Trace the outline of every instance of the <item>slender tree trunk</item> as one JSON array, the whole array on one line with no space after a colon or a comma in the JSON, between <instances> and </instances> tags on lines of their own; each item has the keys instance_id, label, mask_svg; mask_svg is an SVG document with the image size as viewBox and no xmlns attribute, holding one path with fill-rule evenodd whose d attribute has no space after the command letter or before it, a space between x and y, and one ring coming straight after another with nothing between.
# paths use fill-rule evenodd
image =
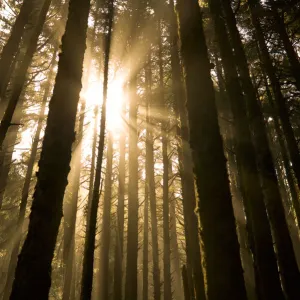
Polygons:
<instances>
[{"instance_id":1,"label":"slender tree trunk","mask_svg":"<svg viewBox=\"0 0 300 300\"><path fill-rule=\"evenodd\" d=\"M117 218L117 227L115 252L114 269L114 288L113 299L116 300L122 299L122 275L123 251L124 229L124 212L125 190L125 162L126 140L125 132L121 132L119 143L119 180L118 195ZM122 111L122 115L125 119L126 111L126 103L124 100Z\"/></svg>"},{"instance_id":2,"label":"slender tree trunk","mask_svg":"<svg viewBox=\"0 0 300 300\"><path fill-rule=\"evenodd\" d=\"M161 289L159 261L158 235L157 214L155 184L154 161L154 145L153 130L152 130L154 122L153 123L152 94L152 82L151 59L150 55L148 62L145 75L147 99L146 118L146 182L148 186L150 204L151 224L152 257L153 263L153 270L152 270L154 290L154 295L153 293L154 300L160 300L161 296Z\"/></svg>"},{"instance_id":3,"label":"slender tree trunk","mask_svg":"<svg viewBox=\"0 0 300 300\"><path fill-rule=\"evenodd\" d=\"M87 228L85 240L84 253L82 277L81 292L80 300L87 300L91 299L93 279L94 253L95 247L95 241L97 217L100 193L101 174L102 166L105 137L106 119L106 109L108 82L109 61L110 53L113 18L113 1L109 1L108 28L108 32L106 36L104 54L104 70L103 93L103 99L101 115L100 130L100 134L98 146L98 153L94 183L93 188L93 192L90 205L88 208L87 219Z\"/></svg>"},{"instance_id":4,"label":"slender tree trunk","mask_svg":"<svg viewBox=\"0 0 300 300\"><path fill-rule=\"evenodd\" d=\"M76 148L77 155L73 156L75 160L74 165L73 182L72 193L69 206L64 213L65 222L64 231L64 264L65 270L64 279L63 300L70 300L71 286L73 278L74 253L75 249L75 232L78 202L80 187L81 161L82 144L84 124L85 104L84 99L81 104L81 108L79 113L80 117L79 118L77 143Z\"/></svg>"},{"instance_id":5,"label":"slender tree trunk","mask_svg":"<svg viewBox=\"0 0 300 300\"><path fill-rule=\"evenodd\" d=\"M107 141L107 159L105 177L105 189L104 194L103 213L102 222L101 241L100 264L100 299L109 299L109 260L110 238L111 211L112 191L112 172L113 150L113 138L111 133L108 133Z\"/></svg>"},{"instance_id":6,"label":"slender tree trunk","mask_svg":"<svg viewBox=\"0 0 300 300\"><path fill-rule=\"evenodd\" d=\"M90 5L88 0L84 4L79 0L70 0L69 9L69 16L63 38L55 85L49 108L49 112L37 177L37 181L31 211L28 233L19 257L10 300L29 299L47 299L51 283L51 265L59 227L62 216L62 204L64 193L67 183L67 177L70 170L69 164L71 160L71 150L74 139L74 130L77 108L81 87L82 67L84 55L88 17Z\"/></svg>"},{"instance_id":7,"label":"slender tree trunk","mask_svg":"<svg viewBox=\"0 0 300 300\"><path fill-rule=\"evenodd\" d=\"M180 167L180 174L182 185L183 201L184 219L186 230L186 238L187 255L190 256L186 259L189 261L187 271L192 268L195 285L196 297L197 300L201 300L205 299L205 294L202 267L201 262L200 245L198 233L198 221L195 213L196 203L196 198L194 184L193 165L189 143L188 120L184 100L185 102L184 86L183 86L179 56L178 41L178 27L175 13L173 0L171 0L170 3L171 21L170 28L171 57L172 77L172 89L175 102L175 112L180 116L180 129L178 133L181 139L181 144L178 148L178 152ZM189 281L189 286L192 290L190 291L191 297L194 293L194 283Z\"/></svg>"},{"instance_id":8,"label":"slender tree trunk","mask_svg":"<svg viewBox=\"0 0 300 300\"><path fill-rule=\"evenodd\" d=\"M34 2L33 0L24 0L19 13L11 30L10 36L3 48L0 58L0 97L4 94L6 87L11 68L13 64L14 59L18 51L24 31L25 26L28 22L31 13L33 8Z\"/></svg>"},{"instance_id":9,"label":"slender tree trunk","mask_svg":"<svg viewBox=\"0 0 300 300\"><path fill-rule=\"evenodd\" d=\"M14 273L17 263L17 258L19 251L21 241L22 237L22 229L25 217L26 210L32 174L37 154L38 146L40 139L40 135L42 128L47 100L49 96L51 91L51 87L54 75L54 67L56 59L56 51L54 51L50 65L51 69L49 73L48 81L46 84L38 121L37 129L35 135L32 145L25 178L22 191L21 197L20 208L18 217L17 226L16 232L20 233L17 240L14 244L10 259L9 267L8 271L3 300L9 299L14 277Z\"/></svg>"},{"instance_id":10,"label":"slender tree trunk","mask_svg":"<svg viewBox=\"0 0 300 300\"><path fill-rule=\"evenodd\" d=\"M170 238L171 244L171 251L173 258L173 263L174 269L173 267L174 273L173 279L174 285L174 298L180 300L178 299L182 299L183 294L182 292L181 277L180 260L180 256L178 242L177 230L176 221L176 201L173 193L172 198L173 198L170 205L170 224L171 234Z\"/></svg>"},{"instance_id":11,"label":"slender tree trunk","mask_svg":"<svg viewBox=\"0 0 300 300\"><path fill-rule=\"evenodd\" d=\"M179 0L177 6L180 25L181 49L185 74L187 101L187 107L189 116L190 136L190 141L193 157L197 188L199 195L199 213L202 227L201 234L206 269L207 295L210 300L219 299L247 299L240 256L231 196L222 140L219 130L214 90L210 74L210 67L203 29L201 13L197 0Z\"/></svg>"},{"instance_id":12,"label":"slender tree trunk","mask_svg":"<svg viewBox=\"0 0 300 300\"><path fill-rule=\"evenodd\" d=\"M125 300L136 300L138 296L137 293L138 288L137 284L138 278L137 270L138 250L138 210L139 206L138 195L138 148L137 144L138 142L137 117L138 105L137 82L138 63L132 58L130 66L132 68L130 73L129 84L129 97L130 101L129 106L129 156L128 161L129 171L128 194L128 218L127 241L127 260L125 286ZM133 13L132 20L132 26L137 26L138 15L139 11L139 3L135 0L132 4ZM136 28L131 27L131 43L137 42L137 33L135 32Z\"/></svg>"},{"instance_id":13,"label":"slender tree trunk","mask_svg":"<svg viewBox=\"0 0 300 300\"><path fill-rule=\"evenodd\" d=\"M280 117L282 124L283 131L287 142L289 152L293 170L299 187L300 187L300 156L298 147L291 124L289 119L289 115L287 107L282 93L280 84L276 76L276 70L272 62L264 36L260 23L259 19L255 12L256 8L258 4L256 0L248 0L248 4L250 9L252 23L255 29L255 33L256 37L258 43L261 56L263 67L270 81L271 86L274 97L276 114Z\"/></svg>"},{"instance_id":14,"label":"slender tree trunk","mask_svg":"<svg viewBox=\"0 0 300 300\"><path fill-rule=\"evenodd\" d=\"M148 300L148 289L149 291L148 284L148 269L149 271L148 263L149 259L148 250L149 237L148 239L149 225L149 212L148 214L149 208L149 203L148 205L149 197L149 187L147 182L146 180L145 189L144 212L144 226L143 230L144 230L143 234L144 238L143 243L143 300Z\"/></svg>"},{"instance_id":15,"label":"slender tree trunk","mask_svg":"<svg viewBox=\"0 0 300 300\"><path fill-rule=\"evenodd\" d=\"M40 12L36 26L30 39L28 47L21 63L19 67L16 71L16 77L12 85L12 94L9 99L8 104L0 125L0 148L2 148L3 142L6 136L8 130L11 125L12 118L14 113L22 91L26 78L27 71L29 67L33 57L35 51L37 46L39 35L41 34L51 2L51 0L45 0Z\"/></svg>"},{"instance_id":16,"label":"slender tree trunk","mask_svg":"<svg viewBox=\"0 0 300 300\"><path fill-rule=\"evenodd\" d=\"M164 79L163 62L162 51L161 24L159 20L158 24L159 44L158 56L159 62L159 94L161 106L161 116L162 114L161 123L162 149L163 163L163 234L164 246L163 253L164 275L164 300L172 300L172 290L171 265L170 258L171 254L170 239L169 229L170 225L169 218L169 169L168 146L168 130L169 126L167 118L167 107L165 103L164 88Z\"/></svg>"}]
</instances>

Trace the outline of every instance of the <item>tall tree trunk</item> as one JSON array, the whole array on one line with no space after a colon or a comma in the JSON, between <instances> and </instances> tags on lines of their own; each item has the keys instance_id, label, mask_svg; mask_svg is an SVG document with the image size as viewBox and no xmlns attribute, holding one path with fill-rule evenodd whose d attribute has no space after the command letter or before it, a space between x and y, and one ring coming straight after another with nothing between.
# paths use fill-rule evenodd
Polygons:
<instances>
[{"instance_id":1,"label":"tall tree trunk","mask_svg":"<svg viewBox=\"0 0 300 300\"><path fill-rule=\"evenodd\" d=\"M173 279L174 285L173 283L174 289L174 299L178 299L176 300L182 299L183 293L182 294L181 276L180 261L180 257L178 241L176 221L176 200L173 193L172 198L173 198L170 205L170 226L171 232L170 236L171 248L172 257L173 257L172 261L174 274Z\"/></svg>"},{"instance_id":2,"label":"tall tree trunk","mask_svg":"<svg viewBox=\"0 0 300 300\"><path fill-rule=\"evenodd\" d=\"M119 176L118 183L119 181L118 192L117 220L117 227L115 252L114 269L114 286L113 299L116 300L122 299L122 276L123 250L124 228L124 212L125 190L125 162L126 140L125 132L121 132L119 142ZM122 113L123 118L125 118L126 112L126 103L124 100L123 104Z\"/></svg>"},{"instance_id":3,"label":"tall tree trunk","mask_svg":"<svg viewBox=\"0 0 300 300\"><path fill-rule=\"evenodd\" d=\"M149 203L148 205L149 197L149 187L147 182L146 182L145 186L145 190L144 211L144 215L143 222L144 220L143 237L144 237L143 244L143 300L148 300L148 289L149 291L148 284L149 286L148 279L148 273L149 269L148 264L149 259L148 250L148 246L149 240L148 236L149 228Z\"/></svg>"},{"instance_id":4,"label":"tall tree trunk","mask_svg":"<svg viewBox=\"0 0 300 300\"><path fill-rule=\"evenodd\" d=\"M182 270L182 277L184 292L184 300L190 300L191 298L190 294L189 293L188 281L187 270L185 265L183 265Z\"/></svg>"},{"instance_id":5,"label":"tall tree trunk","mask_svg":"<svg viewBox=\"0 0 300 300\"><path fill-rule=\"evenodd\" d=\"M227 34L225 24L222 18L221 1L217 0L209 0L209 6L214 24L216 36L218 43L224 69L226 90L227 90L234 121L234 134L236 138L236 154L239 173L241 180L243 198L249 233L253 238L253 259L258 271L258 278L259 290L263 299L283 298L274 250L271 231L264 203L264 196L260 184L254 147L252 143L251 135L242 90L239 84L239 78L235 67L233 55ZM272 165L272 156L270 158Z\"/></svg>"},{"instance_id":6,"label":"tall tree trunk","mask_svg":"<svg viewBox=\"0 0 300 300\"><path fill-rule=\"evenodd\" d=\"M137 300L138 280L137 264L138 256L138 210L139 206L138 195L138 145L137 147L138 139L137 120L138 102L137 83L138 63L134 60L137 58L132 58L130 65L131 69L129 77L129 122L129 154L128 163L129 169L128 196L128 213L127 246L127 250L125 284L125 300ZM138 22L140 6L139 0L131 0L132 10L132 18L130 32L130 41L131 45L137 42L137 34L135 26L138 26Z\"/></svg>"},{"instance_id":7,"label":"tall tree trunk","mask_svg":"<svg viewBox=\"0 0 300 300\"><path fill-rule=\"evenodd\" d=\"M0 125L0 148L2 148L3 142L6 136L8 130L11 125L12 118L14 113L22 91L26 78L27 71L29 67L33 57L35 51L37 47L38 39L42 31L50 5L52 0L45 0L43 5L39 14L38 20L35 28L30 39L29 44L22 61L19 67L16 71L16 76L12 85L12 94L9 99L8 104Z\"/></svg>"},{"instance_id":8,"label":"tall tree trunk","mask_svg":"<svg viewBox=\"0 0 300 300\"><path fill-rule=\"evenodd\" d=\"M201 262L200 245L198 231L198 221L195 213L196 203L196 198L194 184L193 165L189 143L188 120L185 105L185 96L183 83L182 79L178 45L178 27L176 17L174 10L174 1L170 0L170 11L171 15L170 26L171 61L172 73L172 90L175 102L175 112L180 116L180 129L178 133L181 139L178 149L178 153L180 166L180 174L182 185L184 219L186 231L186 241L188 266L187 271L192 268L194 280L194 283L190 281L189 286L192 290L190 291L191 297L194 293L194 284L195 282L196 299L201 300L205 299L205 294L202 267Z\"/></svg>"},{"instance_id":9,"label":"tall tree trunk","mask_svg":"<svg viewBox=\"0 0 300 300\"><path fill-rule=\"evenodd\" d=\"M25 25L27 24L34 5L34 0L24 0L19 13L11 30L10 36L3 48L1 53L0 60L0 97L3 95L6 88L6 85L14 59L18 51L24 31Z\"/></svg>"},{"instance_id":10,"label":"tall tree trunk","mask_svg":"<svg viewBox=\"0 0 300 300\"><path fill-rule=\"evenodd\" d=\"M109 260L110 238L111 211L112 193L112 172L113 150L113 138L111 133L108 133L107 142L107 159L105 175L105 181L104 188L105 186L104 195L103 211L102 222L101 241L100 264L100 299L109 299Z\"/></svg>"},{"instance_id":11,"label":"tall tree trunk","mask_svg":"<svg viewBox=\"0 0 300 300\"><path fill-rule=\"evenodd\" d=\"M231 298L236 299L247 299L240 256L231 196L222 140L219 129L213 84L210 75L210 64L203 29L201 13L197 0L178 0L177 7L180 25L181 49L185 74L187 101L187 107L189 116L190 136L190 141L194 163L194 170L196 177L197 188L200 200L198 204L202 230L201 235L206 268L207 295L210 300Z\"/></svg>"},{"instance_id":12,"label":"tall tree trunk","mask_svg":"<svg viewBox=\"0 0 300 300\"><path fill-rule=\"evenodd\" d=\"M28 233L21 251L17 264L15 277L10 300L29 299L47 299L51 283L51 265L59 227L62 216L62 204L64 193L67 183L67 177L70 170L69 164L71 160L71 150L74 139L74 130L77 108L81 86L82 69L85 47L87 24L90 5L88 0L84 4L79 0L70 0L69 9L69 15L64 36L63 36L60 56L54 90L49 106L49 112L37 177L37 181L31 211Z\"/></svg>"},{"instance_id":13,"label":"tall tree trunk","mask_svg":"<svg viewBox=\"0 0 300 300\"><path fill-rule=\"evenodd\" d=\"M65 208L64 215L64 248L63 252L64 266L64 281L63 296L63 300L69 300L70 298L71 288L73 277L74 256L75 246L75 232L78 202L80 187L81 159L83 132L85 108L85 101L83 100L81 104L81 108L79 113L79 117L78 132L77 141L75 149L77 155L74 155L74 171L72 180L73 182L70 204Z\"/></svg>"},{"instance_id":14,"label":"tall tree trunk","mask_svg":"<svg viewBox=\"0 0 300 300\"><path fill-rule=\"evenodd\" d=\"M106 123L106 115L108 80L109 63L111 42L113 19L114 12L113 9L113 1L109 1L108 26L108 32L105 37L104 54L104 69L103 92L103 99L100 126L100 134L98 146L98 153L95 176L93 187L93 192L90 204L87 214L87 228L85 240L84 253L82 277L81 290L80 300L87 300L91 299L93 279L94 253L95 247L95 241L97 217L100 193L101 174L102 166L105 137Z\"/></svg>"},{"instance_id":15,"label":"tall tree trunk","mask_svg":"<svg viewBox=\"0 0 300 300\"><path fill-rule=\"evenodd\" d=\"M287 142L289 152L293 170L299 186L300 188L300 156L298 147L290 121L289 117L289 113L282 93L280 84L276 76L276 70L273 65L271 57L268 51L268 49L260 23L260 21L256 13L256 9L258 4L257 0L248 0L248 4L250 9L251 19L255 30L255 34L259 47L261 55L261 59L263 67L270 81L271 86L274 97L276 114L280 117L282 124L283 131Z\"/></svg>"},{"instance_id":16,"label":"tall tree trunk","mask_svg":"<svg viewBox=\"0 0 300 300\"><path fill-rule=\"evenodd\" d=\"M300 63L298 55L289 37L285 26L284 20L284 16L283 12L281 17L280 14L277 8L277 4L274 0L270 0L271 8L273 14L276 31L277 31L281 39L290 64L291 73L292 75L295 79L295 84L298 90L300 91Z\"/></svg>"},{"instance_id":17,"label":"tall tree trunk","mask_svg":"<svg viewBox=\"0 0 300 300\"><path fill-rule=\"evenodd\" d=\"M161 127L162 145L163 167L163 234L164 246L163 250L164 278L164 300L172 300L172 290L171 265L170 257L171 255L170 238L169 229L170 225L169 218L169 168L168 145L168 137L169 123L167 113L167 107L165 103L164 88L164 76L162 50L161 23L159 20L158 25L159 43L158 47L159 71L159 92L161 112Z\"/></svg>"},{"instance_id":18,"label":"tall tree trunk","mask_svg":"<svg viewBox=\"0 0 300 300\"><path fill-rule=\"evenodd\" d=\"M149 57L147 67L145 71L146 91L147 95L146 114L146 182L149 187L148 190L150 203L151 225L152 257L153 263L153 268L152 272L153 278L154 292L153 296L154 300L160 300L161 296L161 287L160 276L159 259L158 236L157 211L155 185L154 160L154 146L153 129L154 120L153 122L152 93L152 79L151 62L151 58L149 54Z\"/></svg>"},{"instance_id":19,"label":"tall tree trunk","mask_svg":"<svg viewBox=\"0 0 300 300\"><path fill-rule=\"evenodd\" d=\"M17 258L19 251L21 241L22 237L22 230L25 217L26 210L32 175L33 170L37 154L38 146L40 139L40 135L42 128L47 100L49 96L51 91L51 87L54 75L54 68L56 60L56 49L53 54L51 63L50 64L51 68L48 77L49 78L46 85L40 111L37 127L32 145L26 173L21 196L20 208L17 223L17 227L16 232L18 232L17 240L13 246L13 249L11 254L5 289L4 293L3 300L9 299L14 277L14 273L17 263Z\"/></svg>"}]
</instances>

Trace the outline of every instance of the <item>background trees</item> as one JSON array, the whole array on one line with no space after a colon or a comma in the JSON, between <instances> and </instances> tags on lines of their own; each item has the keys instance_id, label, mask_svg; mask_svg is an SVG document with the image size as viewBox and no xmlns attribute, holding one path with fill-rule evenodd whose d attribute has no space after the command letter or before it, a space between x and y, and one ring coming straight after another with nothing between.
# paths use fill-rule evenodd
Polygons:
<instances>
[{"instance_id":1,"label":"background trees","mask_svg":"<svg viewBox=\"0 0 300 300\"><path fill-rule=\"evenodd\" d=\"M191 0L165 1L107 0L84 2L78 0L60 1L8 0L0 4L0 114L1 118L0 135L0 268L0 299L6 299L124 299L198 299L299 299L299 146L299 44L300 30L298 1L227 1L211 0L203 1Z\"/></svg>"}]
</instances>

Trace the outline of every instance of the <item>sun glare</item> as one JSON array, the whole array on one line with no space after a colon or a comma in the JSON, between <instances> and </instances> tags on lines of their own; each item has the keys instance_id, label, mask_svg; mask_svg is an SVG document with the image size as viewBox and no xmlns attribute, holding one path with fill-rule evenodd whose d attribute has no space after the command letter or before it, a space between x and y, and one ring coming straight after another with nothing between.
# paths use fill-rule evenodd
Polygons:
<instances>
[{"instance_id":1,"label":"sun glare","mask_svg":"<svg viewBox=\"0 0 300 300\"><path fill-rule=\"evenodd\" d=\"M113 133L117 133L121 129L122 125L122 105L124 100L123 85L122 80L113 80L108 87L107 109L107 113L106 115L107 119L106 128ZM87 109L92 112L96 106L101 108L103 100L102 93L102 82L95 81L90 83L86 91L83 96L86 101ZM94 116L92 113L87 113L86 117L90 122Z\"/></svg>"}]
</instances>

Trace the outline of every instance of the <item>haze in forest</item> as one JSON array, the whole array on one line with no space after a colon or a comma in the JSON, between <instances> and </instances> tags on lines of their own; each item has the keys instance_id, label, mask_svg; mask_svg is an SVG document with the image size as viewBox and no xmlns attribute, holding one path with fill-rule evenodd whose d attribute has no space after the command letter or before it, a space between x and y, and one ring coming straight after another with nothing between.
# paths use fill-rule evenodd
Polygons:
<instances>
[{"instance_id":1,"label":"haze in forest","mask_svg":"<svg viewBox=\"0 0 300 300\"><path fill-rule=\"evenodd\" d=\"M299 103L300 97L300 0L3 0L0 6L0 300L97 300L300 300L300 203Z\"/></svg>"}]
</instances>

